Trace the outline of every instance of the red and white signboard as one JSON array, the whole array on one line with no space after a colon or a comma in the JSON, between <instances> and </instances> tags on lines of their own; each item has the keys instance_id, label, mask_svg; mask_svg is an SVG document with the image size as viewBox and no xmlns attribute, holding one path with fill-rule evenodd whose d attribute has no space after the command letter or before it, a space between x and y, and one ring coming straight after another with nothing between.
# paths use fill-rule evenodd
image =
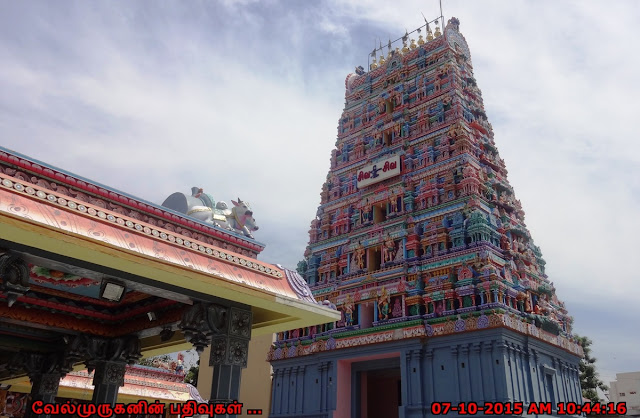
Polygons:
<instances>
[{"instance_id":1,"label":"red and white signboard","mask_svg":"<svg viewBox=\"0 0 640 418\"><path fill-rule=\"evenodd\" d=\"M401 172L400 157L401 156L397 155L387 159L364 167L358 171L357 180L357 187L360 189L367 186L390 178L399 175Z\"/></svg>"}]
</instances>

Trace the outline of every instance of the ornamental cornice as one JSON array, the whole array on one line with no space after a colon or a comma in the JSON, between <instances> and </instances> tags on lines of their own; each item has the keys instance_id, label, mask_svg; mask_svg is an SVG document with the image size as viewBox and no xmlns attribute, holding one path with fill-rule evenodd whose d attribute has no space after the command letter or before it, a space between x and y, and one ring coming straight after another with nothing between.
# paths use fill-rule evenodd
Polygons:
<instances>
[{"instance_id":1,"label":"ornamental cornice","mask_svg":"<svg viewBox=\"0 0 640 418\"><path fill-rule=\"evenodd\" d=\"M124 215L114 211L108 210L94 204L90 204L76 198L72 198L56 191L52 191L40 186L31 184L0 173L0 187L11 192L40 202L48 206L64 210L77 215L88 218L100 223L110 224L134 234L147 237L188 251L201 253L229 264L235 265L275 278L282 279L285 275L278 269L251 258L226 251L194 239L185 239L182 235ZM18 216L29 217L28 209L20 206L10 206L8 211L14 211Z\"/></svg>"},{"instance_id":2,"label":"ornamental cornice","mask_svg":"<svg viewBox=\"0 0 640 418\"><path fill-rule=\"evenodd\" d=\"M421 323L421 320L389 325L388 328L378 327L342 333L334 333L330 338L335 340L335 348L327 348L326 340L321 340L305 345L300 345L295 356L305 356L323 351L357 347L369 344L416 338L445 336L483 329L506 328L545 342L564 350L575 356L582 356L581 347L576 343L570 342L566 337L553 335L542 330L531 331L526 322L517 318L512 318L508 315L500 313L492 313L487 315L488 321L482 324L478 321L465 321L465 327L455 327L453 321L448 321L423 325L411 325L415 322ZM474 344L470 347L476 352L480 350L489 351L498 350L506 352L509 348L509 344L497 342L495 346L491 342ZM275 361L280 360L284 357L276 355L276 349L273 345L268 356L268 361ZM537 358L537 352L532 350L533 355ZM424 356L430 356L428 349ZM468 352L469 346L463 351ZM284 349L278 349L280 353Z\"/></svg>"},{"instance_id":3,"label":"ornamental cornice","mask_svg":"<svg viewBox=\"0 0 640 418\"><path fill-rule=\"evenodd\" d=\"M161 219L176 230L182 229L170 223L176 223L192 231L184 231L191 235L195 231L199 231L231 245L236 244L240 249L249 250L256 254L264 249L264 245L237 234L230 233L205 224L200 223L182 215L171 212L166 209L103 186L47 166L39 163L0 147L0 172L5 174L9 177L15 177L17 182L28 183L32 187L36 187L51 192L55 191L67 197L72 198L104 208L110 206L115 210L121 212L129 212L134 217L147 217L155 222Z\"/></svg>"}]
</instances>

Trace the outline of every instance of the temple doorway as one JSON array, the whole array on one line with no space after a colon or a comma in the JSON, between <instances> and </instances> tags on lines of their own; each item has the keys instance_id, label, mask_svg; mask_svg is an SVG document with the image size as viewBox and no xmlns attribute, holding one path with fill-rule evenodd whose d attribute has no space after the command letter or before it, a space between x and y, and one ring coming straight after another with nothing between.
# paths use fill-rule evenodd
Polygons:
<instances>
[{"instance_id":1,"label":"temple doorway","mask_svg":"<svg viewBox=\"0 0 640 418\"><path fill-rule=\"evenodd\" d=\"M402 404L401 370L398 357L379 361L353 363L352 370L355 386L353 416L357 418L399 418L399 408Z\"/></svg>"}]
</instances>

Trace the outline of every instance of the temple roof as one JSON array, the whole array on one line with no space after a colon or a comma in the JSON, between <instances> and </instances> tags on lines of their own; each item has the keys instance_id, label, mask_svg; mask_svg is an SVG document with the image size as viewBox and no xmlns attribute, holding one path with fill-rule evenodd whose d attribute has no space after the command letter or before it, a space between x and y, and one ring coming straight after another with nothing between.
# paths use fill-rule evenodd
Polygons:
<instances>
[{"instance_id":1,"label":"temple roof","mask_svg":"<svg viewBox=\"0 0 640 418\"><path fill-rule=\"evenodd\" d=\"M17 293L0 292L0 316L6 319L0 325L0 333L13 342L0 344L0 365L2 349L31 348L52 343L62 333L90 333L97 336L114 337L134 333L147 338L142 348L148 353L188 348L180 334L166 341L158 337L159 330L167 328L174 331L186 308L196 302L218 302L222 300L252 307L254 336L291 327L302 327L335 320L340 313L315 302L305 281L285 268L256 260L256 255L264 246L250 238L197 221L187 216L141 200L4 149L0 149L0 251L5 257L18 257L28 265L29 283ZM120 301L108 301L101 297L105 284L114 279L126 289ZM4 287L12 279L2 276Z\"/></svg>"}]
</instances>

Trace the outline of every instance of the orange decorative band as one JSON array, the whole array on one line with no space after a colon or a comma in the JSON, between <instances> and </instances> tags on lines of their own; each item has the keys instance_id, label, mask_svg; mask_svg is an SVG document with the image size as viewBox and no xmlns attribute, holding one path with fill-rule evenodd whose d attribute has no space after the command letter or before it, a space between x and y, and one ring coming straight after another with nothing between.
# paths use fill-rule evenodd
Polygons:
<instances>
[{"instance_id":1,"label":"orange decorative band","mask_svg":"<svg viewBox=\"0 0 640 418\"><path fill-rule=\"evenodd\" d=\"M39 198L78 212L105 220L133 230L140 234L153 236L157 239L204 253L227 262L239 265L273 277L284 278L283 273L277 269L262 264L250 259L234 254L229 254L214 247L190 240L177 237L169 232L158 228L153 228L143 223L135 222L123 216L117 216L109 211L99 207L95 208L84 203L80 203L66 197L60 196L49 190L41 190L31 185L25 185L13 178L3 175L0 179L0 184L6 188L15 190L24 194Z\"/></svg>"}]
</instances>

